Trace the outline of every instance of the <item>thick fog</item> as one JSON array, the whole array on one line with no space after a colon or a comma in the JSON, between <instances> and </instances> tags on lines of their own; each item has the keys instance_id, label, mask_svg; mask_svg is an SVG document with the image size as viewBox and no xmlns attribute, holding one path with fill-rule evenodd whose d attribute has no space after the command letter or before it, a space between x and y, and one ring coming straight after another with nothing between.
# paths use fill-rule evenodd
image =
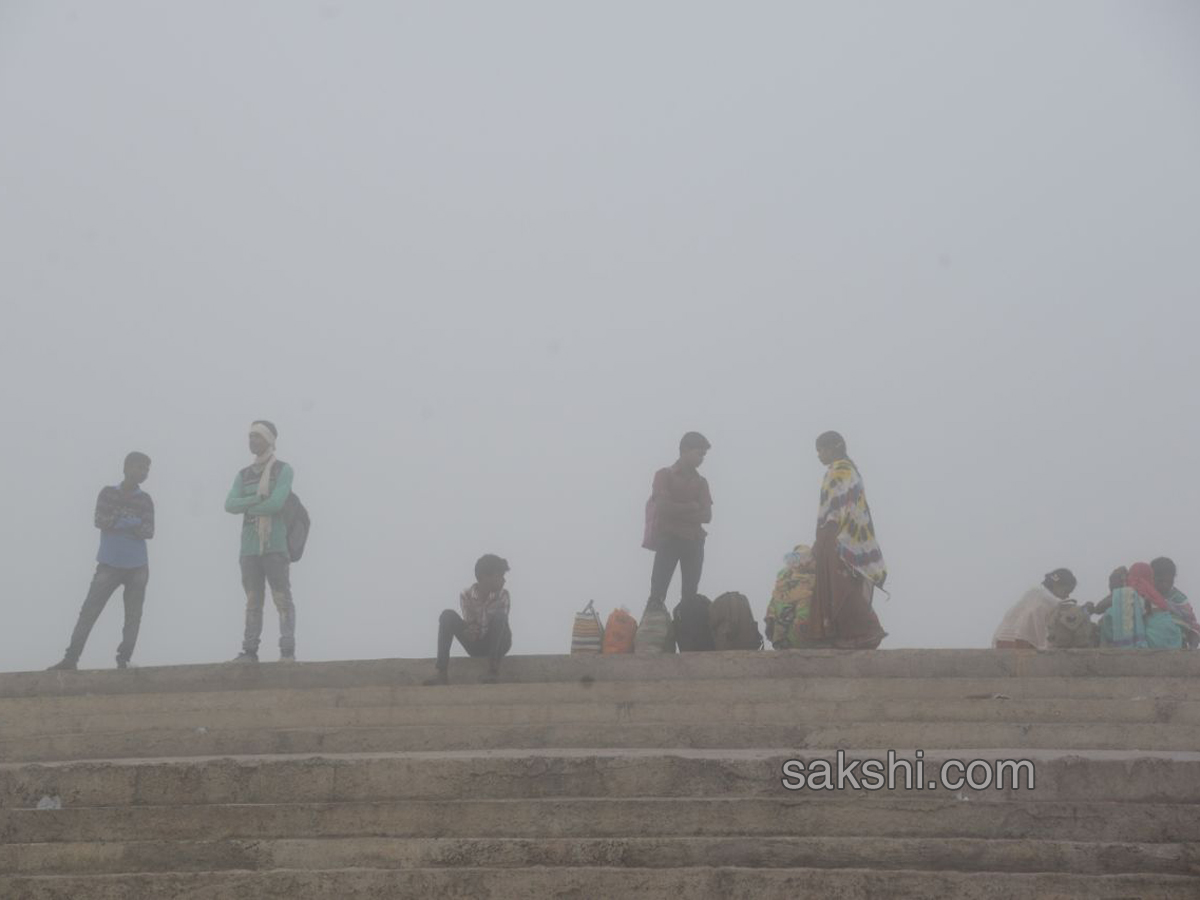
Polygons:
<instances>
[{"instance_id":1,"label":"thick fog","mask_svg":"<svg viewBox=\"0 0 1200 900\"><path fill-rule=\"evenodd\" d=\"M1182 590L1200 594L1197 383L1200 274L1200 7L1191 2L853 3L92 3L0 3L0 251L4 589L0 669L40 668L60 659L95 565L94 499L132 449L149 453L157 523L137 665L229 660L240 648L244 602L237 564L240 519L222 509L254 418L271 418L314 525L305 558L292 569L300 660L433 655L437 615L471 582L474 559L488 551L508 557L515 653L566 653L573 613L587 603L643 609L652 555L641 548L643 508L655 469L673 463L681 433L699 429L714 445L703 468L715 499L702 592L744 591L761 617L784 552L813 536L822 469L812 446L818 432L839 429L862 472L889 570L890 601L876 595L888 647L985 647L1003 611L1055 566L1075 570L1079 599L1099 599L1112 567L1165 554L1176 558ZM80 665L111 667L122 621L119 593L99 620ZM276 659L277 617L268 599L262 658Z\"/></svg>"}]
</instances>

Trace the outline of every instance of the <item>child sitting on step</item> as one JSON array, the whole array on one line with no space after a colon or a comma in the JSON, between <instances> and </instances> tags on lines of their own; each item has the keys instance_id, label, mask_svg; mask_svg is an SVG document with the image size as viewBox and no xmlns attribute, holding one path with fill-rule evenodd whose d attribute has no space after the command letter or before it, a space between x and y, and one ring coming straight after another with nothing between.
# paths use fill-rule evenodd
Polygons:
<instances>
[{"instance_id":1,"label":"child sitting on step","mask_svg":"<svg viewBox=\"0 0 1200 900\"><path fill-rule=\"evenodd\" d=\"M493 554L485 554L475 564L476 582L460 594L461 614L451 609L443 610L439 621L436 675L425 681L426 685L448 685L449 652L453 641L456 637L470 657L487 657L489 664L488 672L480 679L485 683L497 683L500 660L511 649L512 637L509 622L510 597L504 586L509 566L506 560Z\"/></svg>"}]
</instances>

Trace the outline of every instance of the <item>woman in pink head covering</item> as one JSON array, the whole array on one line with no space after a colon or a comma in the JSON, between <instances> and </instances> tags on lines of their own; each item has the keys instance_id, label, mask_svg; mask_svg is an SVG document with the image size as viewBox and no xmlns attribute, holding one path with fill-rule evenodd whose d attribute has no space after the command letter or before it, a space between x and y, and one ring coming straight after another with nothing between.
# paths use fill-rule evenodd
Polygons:
<instances>
[{"instance_id":1,"label":"woman in pink head covering","mask_svg":"<svg viewBox=\"0 0 1200 900\"><path fill-rule=\"evenodd\" d=\"M1124 579L1124 585L1119 584L1120 569L1113 574L1114 586L1108 608L1102 602L1096 610L1104 614L1101 624L1101 639L1104 646L1162 649L1177 649L1183 647L1183 636L1178 624L1171 614L1169 605L1155 586L1153 571L1149 564L1140 562L1130 567Z\"/></svg>"}]
</instances>

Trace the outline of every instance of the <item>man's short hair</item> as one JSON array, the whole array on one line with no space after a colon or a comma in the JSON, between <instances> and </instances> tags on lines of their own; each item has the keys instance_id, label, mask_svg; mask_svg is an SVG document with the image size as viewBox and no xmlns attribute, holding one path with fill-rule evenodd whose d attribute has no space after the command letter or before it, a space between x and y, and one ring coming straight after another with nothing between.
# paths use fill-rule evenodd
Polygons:
<instances>
[{"instance_id":1,"label":"man's short hair","mask_svg":"<svg viewBox=\"0 0 1200 900\"><path fill-rule=\"evenodd\" d=\"M831 449L846 449L846 443L841 434L835 431L827 431L818 436L816 443L816 447L827 447Z\"/></svg>"},{"instance_id":2,"label":"man's short hair","mask_svg":"<svg viewBox=\"0 0 1200 900\"><path fill-rule=\"evenodd\" d=\"M149 465L151 461L148 455L139 451L132 451L125 456L124 463L124 467L127 468L134 463Z\"/></svg>"},{"instance_id":3,"label":"man's short hair","mask_svg":"<svg viewBox=\"0 0 1200 900\"><path fill-rule=\"evenodd\" d=\"M475 576L477 581L492 575L503 574L507 573L510 567L507 561L503 558L493 554L486 554L479 558L475 565Z\"/></svg>"},{"instance_id":4,"label":"man's short hair","mask_svg":"<svg viewBox=\"0 0 1200 900\"><path fill-rule=\"evenodd\" d=\"M1177 575L1176 565L1172 559L1165 557L1160 557L1151 561L1150 565L1153 572L1156 576L1160 575L1173 581Z\"/></svg>"},{"instance_id":5,"label":"man's short hair","mask_svg":"<svg viewBox=\"0 0 1200 900\"><path fill-rule=\"evenodd\" d=\"M686 451L692 449L701 449L706 451L711 449L711 445L705 436L698 432L687 432L681 439L679 447L681 454Z\"/></svg>"},{"instance_id":6,"label":"man's short hair","mask_svg":"<svg viewBox=\"0 0 1200 900\"><path fill-rule=\"evenodd\" d=\"M262 425L270 431L274 437L278 437L278 433L277 428L273 422L263 419L259 419L252 422L252 425Z\"/></svg>"}]
</instances>

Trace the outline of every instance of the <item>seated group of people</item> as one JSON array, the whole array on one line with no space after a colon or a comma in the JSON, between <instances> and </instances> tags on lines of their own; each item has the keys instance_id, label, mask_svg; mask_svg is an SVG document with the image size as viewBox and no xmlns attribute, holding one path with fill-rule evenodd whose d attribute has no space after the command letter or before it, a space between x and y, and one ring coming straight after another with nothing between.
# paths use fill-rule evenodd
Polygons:
<instances>
[{"instance_id":1,"label":"seated group of people","mask_svg":"<svg viewBox=\"0 0 1200 900\"><path fill-rule=\"evenodd\" d=\"M1200 644L1200 625L1188 599L1175 585L1177 570L1175 563L1167 557L1159 557L1148 563L1141 562L1114 570L1109 577L1110 593L1098 603L1077 604L1070 597L1078 582L1070 569L1057 569L1047 574L1041 584L1026 593L1005 615L993 637L993 647L999 649L1040 649L1094 646L1154 649L1196 649Z\"/></svg>"}]
</instances>

